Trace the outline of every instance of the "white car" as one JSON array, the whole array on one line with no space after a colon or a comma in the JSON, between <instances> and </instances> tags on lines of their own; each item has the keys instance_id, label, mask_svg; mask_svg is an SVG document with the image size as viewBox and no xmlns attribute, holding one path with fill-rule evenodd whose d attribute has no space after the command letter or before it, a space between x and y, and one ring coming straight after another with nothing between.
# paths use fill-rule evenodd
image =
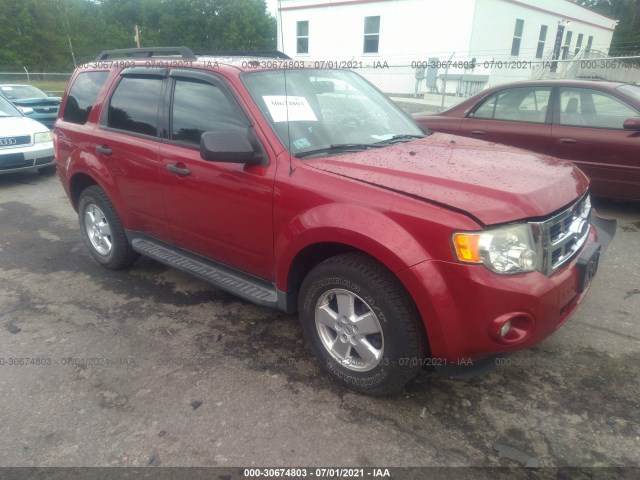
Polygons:
<instances>
[{"instance_id":1,"label":"white car","mask_svg":"<svg viewBox=\"0 0 640 480\"><path fill-rule=\"evenodd\" d=\"M22 171L36 170L40 173L55 173L55 162L52 135L51 131L41 123L26 117L4 97L0 95L0 174Z\"/></svg>"}]
</instances>

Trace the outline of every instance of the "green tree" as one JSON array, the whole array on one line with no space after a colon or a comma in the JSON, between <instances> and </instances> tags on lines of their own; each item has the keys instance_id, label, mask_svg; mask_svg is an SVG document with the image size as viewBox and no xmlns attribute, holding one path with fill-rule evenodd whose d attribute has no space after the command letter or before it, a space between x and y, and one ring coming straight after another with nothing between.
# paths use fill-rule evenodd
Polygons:
<instances>
[{"instance_id":1,"label":"green tree","mask_svg":"<svg viewBox=\"0 0 640 480\"><path fill-rule=\"evenodd\" d=\"M188 46L195 51L230 50L257 50L274 49L276 45L276 21L266 11L264 0L0 0L0 68L18 70L24 66L30 70L71 70L74 66L74 57L78 63L92 59L102 50L135 47L134 32L135 24L140 28L140 46Z\"/></svg>"},{"instance_id":2,"label":"green tree","mask_svg":"<svg viewBox=\"0 0 640 480\"><path fill-rule=\"evenodd\" d=\"M610 50L610 55L640 55L640 0L574 0L574 2L620 21L614 33Z\"/></svg>"}]
</instances>

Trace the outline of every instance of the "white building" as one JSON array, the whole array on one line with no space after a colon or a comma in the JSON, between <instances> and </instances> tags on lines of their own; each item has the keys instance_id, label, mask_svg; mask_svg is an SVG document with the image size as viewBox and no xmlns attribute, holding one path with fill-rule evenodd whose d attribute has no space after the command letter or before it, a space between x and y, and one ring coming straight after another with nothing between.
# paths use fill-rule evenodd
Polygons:
<instances>
[{"instance_id":1,"label":"white building","mask_svg":"<svg viewBox=\"0 0 640 480\"><path fill-rule=\"evenodd\" d=\"M437 58L435 71L427 72L427 76L439 79L440 85L446 77L450 82L446 89L478 90L492 84L513 80L543 76L541 69L549 69L555 51L560 59L582 58L591 51L607 54L617 21L565 0L281 0L278 18L278 47L294 59L337 61L354 60L365 67L378 65L405 66L404 80L399 79L399 69L364 73L385 91L411 92L415 81L406 71L407 66ZM463 63L445 68L449 59ZM517 62L506 65L500 61ZM469 68L474 57L475 67ZM554 48L557 38L561 44ZM561 62L560 67L568 68Z\"/></svg>"}]
</instances>

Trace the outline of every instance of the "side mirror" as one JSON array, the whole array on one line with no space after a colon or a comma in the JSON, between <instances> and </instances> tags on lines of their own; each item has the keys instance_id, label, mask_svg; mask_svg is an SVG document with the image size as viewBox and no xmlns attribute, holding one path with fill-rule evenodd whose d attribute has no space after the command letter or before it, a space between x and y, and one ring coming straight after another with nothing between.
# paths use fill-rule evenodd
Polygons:
<instances>
[{"instance_id":1,"label":"side mirror","mask_svg":"<svg viewBox=\"0 0 640 480\"><path fill-rule=\"evenodd\" d=\"M205 132L201 135L200 144L200 152L201 158L210 161L236 163L244 163L250 165L258 165L263 162L264 156L260 149L254 147L247 134L230 131L225 132Z\"/></svg>"},{"instance_id":2,"label":"side mirror","mask_svg":"<svg viewBox=\"0 0 640 480\"><path fill-rule=\"evenodd\" d=\"M318 80L312 82L313 88L314 86L315 93L320 94L327 93L331 93L335 91L335 84L330 81L326 81Z\"/></svg>"},{"instance_id":3,"label":"side mirror","mask_svg":"<svg viewBox=\"0 0 640 480\"><path fill-rule=\"evenodd\" d=\"M623 125L623 128L627 130L638 131L640 131L640 117L636 116L638 117L633 117L626 120L625 121Z\"/></svg>"}]
</instances>

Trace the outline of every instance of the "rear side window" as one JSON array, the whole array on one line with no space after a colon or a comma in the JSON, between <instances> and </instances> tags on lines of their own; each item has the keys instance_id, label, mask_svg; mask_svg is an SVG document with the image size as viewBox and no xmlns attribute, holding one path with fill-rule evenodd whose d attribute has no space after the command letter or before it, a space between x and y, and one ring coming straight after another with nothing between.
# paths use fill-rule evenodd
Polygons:
<instances>
[{"instance_id":1,"label":"rear side window","mask_svg":"<svg viewBox=\"0 0 640 480\"><path fill-rule=\"evenodd\" d=\"M68 122L79 124L85 124L96 100L98 94L108 76L108 72L104 71L98 71L96 72L84 72L79 74L76 78L68 94L63 115L63 119Z\"/></svg>"},{"instance_id":2,"label":"rear side window","mask_svg":"<svg viewBox=\"0 0 640 480\"><path fill-rule=\"evenodd\" d=\"M551 94L551 87L540 88L526 87L519 87L506 90L495 93L486 100L473 112L468 116L477 118L538 123L545 123L546 115Z\"/></svg>"},{"instance_id":3,"label":"rear side window","mask_svg":"<svg viewBox=\"0 0 640 480\"><path fill-rule=\"evenodd\" d=\"M110 100L108 112L107 127L144 135L157 136L158 130L158 109L163 79L159 77L123 77L117 87Z\"/></svg>"}]
</instances>

